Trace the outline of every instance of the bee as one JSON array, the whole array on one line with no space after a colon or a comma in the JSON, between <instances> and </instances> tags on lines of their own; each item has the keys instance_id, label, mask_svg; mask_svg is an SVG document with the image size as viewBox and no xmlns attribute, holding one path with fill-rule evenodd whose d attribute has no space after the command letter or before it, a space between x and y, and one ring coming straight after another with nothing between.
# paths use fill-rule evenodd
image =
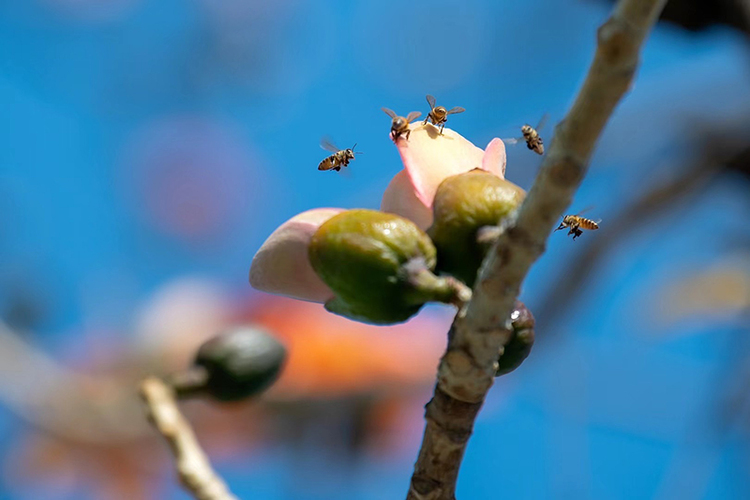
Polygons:
<instances>
[{"instance_id":1,"label":"bee","mask_svg":"<svg viewBox=\"0 0 750 500\"><path fill-rule=\"evenodd\" d=\"M387 108L381 108L386 114L392 118L391 131L394 142L402 135L405 135L406 139L409 140L410 131L409 124L421 116L421 112L415 111L409 113L407 117L397 116L395 112Z\"/></svg>"},{"instance_id":2,"label":"bee","mask_svg":"<svg viewBox=\"0 0 750 500\"><path fill-rule=\"evenodd\" d=\"M433 125L440 126L440 134L442 135L445 124L447 120L447 116L453 114L461 113L465 111L465 109L461 107L455 107L449 110L442 106L435 106L436 100L432 95L427 95L426 99L431 109L424 121L423 124L427 124L429 120Z\"/></svg>"},{"instance_id":3,"label":"bee","mask_svg":"<svg viewBox=\"0 0 750 500\"><path fill-rule=\"evenodd\" d=\"M517 138L505 139L503 140L508 144L515 144L522 140L526 142L528 148L540 155L543 155L544 151L543 139L539 136L539 132L545 125L549 115L545 114L541 119L539 123L535 128L527 124L521 127L522 137Z\"/></svg>"},{"instance_id":4,"label":"bee","mask_svg":"<svg viewBox=\"0 0 750 500\"><path fill-rule=\"evenodd\" d=\"M573 240L574 240L583 234L582 229L589 230L595 230L599 228L600 219L596 221L579 216L589 209L586 209L574 215L565 215L562 220L556 231L567 228L569 228L568 236L569 235L573 234Z\"/></svg>"},{"instance_id":5,"label":"bee","mask_svg":"<svg viewBox=\"0 0 750 500\"><path fill-rule=\"evenodd\" d=\"M361 152L354 152L354 148L356 148L357 143L351 148L342 150L337 147L327 139L322 139L320 144L322 148L333 153L333 154L321 161L317 169L321 171L331 170L340 171L342 167L347 167L350 161L355 159L355 154L364 154Z\"/></svg>"}]
</instances>

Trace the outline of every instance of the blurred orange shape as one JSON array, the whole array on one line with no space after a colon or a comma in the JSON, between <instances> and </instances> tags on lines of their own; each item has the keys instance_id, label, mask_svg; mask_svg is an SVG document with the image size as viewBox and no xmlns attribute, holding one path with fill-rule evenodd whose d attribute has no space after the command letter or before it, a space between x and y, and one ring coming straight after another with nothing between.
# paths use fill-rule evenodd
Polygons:
<instances>
[{"instance_id":1,"label":"blurred orange shape","mask_svg":"<svg viewBox=\"0 0 750 500\"><path fill-rule=\"evenodd\" d=\"M252 303L248 319L273 331L288 348L289 358L280 379L269 391L268 398L321 398L384 391L410 390L416 387L424 387L434 382L439 358L445 347L447 329L451 321L448 314L436 309L402 324L385 327L363 324L327 312L321 305L268 296Z\"/></svg>"}]
</instances>

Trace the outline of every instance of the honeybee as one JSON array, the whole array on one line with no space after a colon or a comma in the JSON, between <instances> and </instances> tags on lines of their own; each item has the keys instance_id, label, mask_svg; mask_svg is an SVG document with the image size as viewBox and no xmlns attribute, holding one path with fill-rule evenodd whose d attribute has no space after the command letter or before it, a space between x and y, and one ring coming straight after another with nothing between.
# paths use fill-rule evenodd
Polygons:
<instances>
[{"instance_id":1,"label":"honeybee","mask_svg":"<svg viewBox=\"0 0 750 500\"><path fill-rule=\"evenodd\" d=\"M534 128L527 124L521 127L522 137L517 138L505 139L503 140L508 144L515 144L522 140L526 142L528 148L540 155L543 155L544 151L543 139L539 135L539 131L543 128L547 121L549 115L545 114L541 119L538 125Z\"/></svg>"},{"instance_id":2,"label":"honeybee","mask_svg":"<svg viewBox=\"0 0 750 500\"><path fill-rule=\"evenodd\" d=\"M465 109L461 107L455 107L449 110L442 106L435 106L436 100L432 95L427 95L426 99L431 109L424 121L423 124L427 124L429 120L432 124L440 127L440 134L442 135L445 124L447 120L447 116L453 114L461 113L465 111Z\"/></svg>"},{"instance_id":3,"label":"honeybee","mask_svg":"<svg viewBox=\"0 0 750 500\"><path fill-rule=\"evenodd\" d=\"M333 153L333 154L321 161L317 169L321 171L331 170L340 171L342 167L347 167L350 161L355 159L355 154L364 154L361 152L354 152L355 145L351 148L342 150L337 147L327 139L322 139L320 144L322 148Z\"/></svg>"},{"instance_id":4,"label":"honeybee","mask_svg":"<svg viewBox=\"0 0 750 500\"><path fill-rule=\"evenodd\" d=\"M407 117L398 116L395 112L390 109L383 107L382 109L386 114L392 118L391 131L393 140L395 143L401 135L405 135L406 139L409 140L410 131L409 124L421 116L421 112L415 111L409 113Z\"/></svg>"},{"instance_id":5,"label":"honeybee","mask_svg":"<svg viewBox=\"0 0 750 500\"><path fill-rule=\"evenodd\" d=\"M599 228L600 219L596 221L579 216L589 209L586 209L574 215L565 215L556 231L567 228L569 228L568 236L569 235L573 234L573 240L582 235L583 234L582 229L589 230L595 230Z\"/></svg>"}]
</instances>

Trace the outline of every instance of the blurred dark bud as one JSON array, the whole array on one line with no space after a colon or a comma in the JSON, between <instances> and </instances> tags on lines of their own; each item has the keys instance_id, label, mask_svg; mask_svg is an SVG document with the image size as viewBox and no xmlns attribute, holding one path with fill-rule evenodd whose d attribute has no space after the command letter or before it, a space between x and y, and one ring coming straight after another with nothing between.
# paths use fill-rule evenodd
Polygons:
<instances>
[{"instance_id":1,"label":"blurred dark bud","mask_svg":"<svg viewBox=\"0 0 750 500\"><path fill-rule=\"evenodd\" d=\"M750 3L746 0L670 0L666 5L659 20L677 25L694 32L700 31L715 25L725 25L750 35Z\"/></svg>"},{"instance_id":2,"label":"blurred dark bud","mask_svg":"<svg viewBox=\"0 0 750 500\"><path fill-rule=\"evenodd\" d=\"M226 331L205 342L199 349L192 368L180 374L175 375L170 381L180 398L198 394L206 394L220 401L236 401L259 394L271 386L278 378L287 356L286 349L276 338L266 331L254 326L242 326Z\"/></svg>"},{"instance_id":3,"label":"blurred dark bud","mask_svg":"<svg viewBox=\"0 0 750 500\"><path fill-rule=\"evenodd\" d=\"M515 307L511 316L513 332L513 336L507 345L503 349L498 362L498 366L496 372L496 376L504 375L511 372L520 366L530 353L535 339L535 320L532 314L526 306L521 301L516 301Z\"/></svg>"}]
</instances>

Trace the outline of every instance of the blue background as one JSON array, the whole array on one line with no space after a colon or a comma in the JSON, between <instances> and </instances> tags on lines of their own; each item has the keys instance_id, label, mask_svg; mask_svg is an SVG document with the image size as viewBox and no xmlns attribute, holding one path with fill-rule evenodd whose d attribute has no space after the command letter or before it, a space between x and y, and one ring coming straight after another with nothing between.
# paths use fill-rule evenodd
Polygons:
<instances>
[{"instance_id":1,"label":"blue background","mask_svg":"<svg viewBox=\"0 0 750 500\"><path fill-rule=\"evenodd\" d=\"M448 106L463 105L468 112L451 118L450 125L482 148L491 138L515 136L521 124L552 114L545 138L570 105L592 57L596 27L607 17L607 6L592 2L390 1L113 0L100 2L63 0L0 0L0 298L7 301L14 290L27 289L46 307L34 339L50 353L62 356L76 346L76 327L88 318L115 328L129 323L133 305L166 281L185 274L204 274L236 288L245 287L251 256L276 226L300 211L319 206L378 207L383 190L401 167L381 105L403 113L426 109L424 94L431 93ZM537 350L519 371L499 379L479 420L462 468L458 498L693 499L750 497L746 430L713 431L719 398L734 365L743 363L743 318L729 314L716 321L661 323L652 304L661 284L719 261L726 252L720 239L705 234L747 234L748 183L727 179L655 221L649 220L604 259L592 282L548 331L537 331ZM695 154L688 132L692 123L739 119L750 111L746 46L737 34L717 29L696 36L662 25L648 41L637 82L607 128L573 208L595 205L592 217L605 220L655 182L669 177ZM306 463L317 486L290 493L284 485L297 473L287 452L280 448L249 467L225 464L219 468L236 493L243 498L403 498L415 453L388 464L361 462L345 473L317 465L314 452ZM574 243L557 232L527 282L522 297L533 308L554 281L576 271L565 265L597 234L588 234ZM322 135L364 151L345 176L317 172ZM522 147L509 148L507 178L529 188L541 160ZM0 410L1 435L12 436L24 427L10 410ZM35 498L34 488L0 491L4 498ZM208 214L202 222L190 222L191 213ZM170 496L186 498L170 481ZM83 490L71 498L90 498Z\"/></svg>"}]
</instances>

